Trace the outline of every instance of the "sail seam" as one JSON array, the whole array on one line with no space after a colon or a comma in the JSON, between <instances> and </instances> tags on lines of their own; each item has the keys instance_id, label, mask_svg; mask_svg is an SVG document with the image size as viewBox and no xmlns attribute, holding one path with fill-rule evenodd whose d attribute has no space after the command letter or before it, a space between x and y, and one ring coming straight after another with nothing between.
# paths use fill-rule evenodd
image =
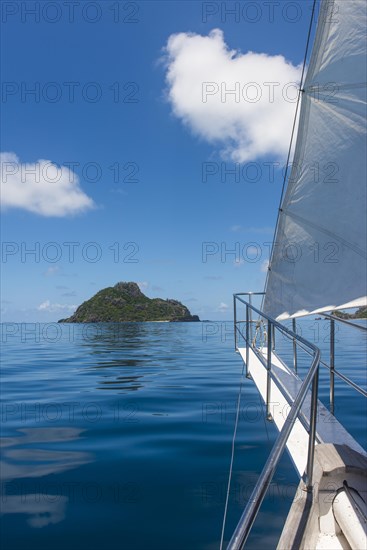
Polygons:
<instances>
[{"instance_id":1,"label":"sail seam","mask_svg":"<svg viewBox=\"0 0 367 550\"><path fill-rule=\"evenodd\" d=\"M308 220L302 217L287 210L283 210L284 214L289 216L294 219L299 221L317 230L334 238L364 258L367 258L367 253L361 249L357 246L344 239L336 234L329 231L323 227Z\"/></svg>"}]
</instances>

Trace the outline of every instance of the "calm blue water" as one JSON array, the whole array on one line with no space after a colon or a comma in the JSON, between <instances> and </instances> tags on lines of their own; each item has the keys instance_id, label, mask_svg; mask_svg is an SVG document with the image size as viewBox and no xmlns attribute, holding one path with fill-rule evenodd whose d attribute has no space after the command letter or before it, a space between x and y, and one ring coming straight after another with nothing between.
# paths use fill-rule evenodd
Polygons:
<instances>
[{"instance_id":1,"label":"calm blue water","mask_svg":"<svg viewBox=\"0 0 367 550\"><path fill-rule=\"evenodd\" d=\"M106 549L209 550L219 546L237 395L242 366L239 356L233 352L233 326L229 323L159 323L104 325L2 325L3 352L1 398L2 432L1 541L8 550ZM276 436L272 423L264 421L264 408L252 383L248 380L244 386L226 533L228 541ZM247 548L274 548L298 482L289 459L285 455L255 526ZM337 334L337 367L365 386L366 336L342 327ZM338 383L336 411L362 444L366 445L366 432L362 418L366 412L364 400ZM302 324L303 335L318 343L326 352L328 348L326 322L309 321ZM321 396L327 400L327 373L321 377ZM285 356L290 351L280 342ZM356 367L350 368L351 359L356 360Z\"/></svg>"}]
</instances>

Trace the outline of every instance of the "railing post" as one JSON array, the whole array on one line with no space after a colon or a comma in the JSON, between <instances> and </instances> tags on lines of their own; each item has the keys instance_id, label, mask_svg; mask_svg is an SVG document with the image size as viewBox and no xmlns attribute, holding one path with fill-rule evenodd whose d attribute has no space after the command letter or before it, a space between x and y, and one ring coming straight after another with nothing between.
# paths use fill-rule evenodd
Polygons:
<instances>
[{"instance_id":1,"label":"railing post","mask_svg":"<svg viewBox=\"0 0 367 550\"><path fill-rule=\"evenodd\" d=\"M312 386L311 404L310 423L309 437L308 452L306 472L306 481L307 489L310 493L312 491L313 479L314 454L316 434L317 414L318 392L319 366L318 366L313 379Z\"/></svg>"},{"instance_id":2,"label":"railing post","mask_svg":"<svg viewBox=\"0 0 367 550\"><path fill-rule=\"evenodd\" d=\"M234 318L234 339L235 351L238 351L237 344L237 322L236 303L236 297L237 296L233 295L233 300Z\"/></svg>"},{"instance_id":3,"label":"railing post","mask_svg":"<svg viewBox=\"0 0 367 550\"><path fill-rule=\"evenodd\" d=\"M332 318L330 321L330 411L334 416L334 394L335 372L334 374L335 368L335 322Z\"/></svg>"},{"instance_id":4,"label":"railing post","mask_svg":"<svg viewBox=\"0 0 367 550\"><path fill-rule=\"evenodd\" d=\"M297 339L293 338L293 364L295 373L297 373L297 345L296 340ZM296 335L296 320L294 317L292 320L292 330Z\"/></svg>"},{"instance_id":5,"label":"railing post","mask_svg":"<svg viewBox=\"0 0 367 550\"><path fill-rule=\"evenodd\" d=\"M249 310L249 314L250 332L250 340L252 341L253 336L252 335L252 311L251 307L252 303L252 297L250 293L249 296L249 306L250 306Z\"/></svg>"},{"instance_id":6,"label":"railing post","mask_svg":"<svg viewBox=\"0 0 367 550\"><path fill-rule=\"evenodd\" d=\"M270 321L268 321L268 326L267 357L267 377L266 400L266 416L267 420L271 420L272 418L270 411L270 406L271 384L271 368L272 346L272 325Z\"/></svg>"},{"instance_id":7,"label":"railing post","mask_svg":"<svg viewBox=\"0 0 367 550\"><path fill-rule=\"evenodd\" d=\"M249 340L250 336L249 327L249 307L247 303L246 304L246 377L249 378Z\"/></svg>"}]
</instances>

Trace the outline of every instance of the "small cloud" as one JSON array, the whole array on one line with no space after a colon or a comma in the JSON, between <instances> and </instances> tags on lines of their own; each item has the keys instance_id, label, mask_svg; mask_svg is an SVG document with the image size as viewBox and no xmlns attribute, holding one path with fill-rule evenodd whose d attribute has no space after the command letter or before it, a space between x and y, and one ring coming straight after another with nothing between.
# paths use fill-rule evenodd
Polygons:
<instances>
[{"instance_id":1,"label":"small cloud","mask_svg":"<svg viewBox=\"0 0 367 550\"><path fill-rule=\"evenodd\" d=\"M68 290L68 287L63 285L57 285L55 288L59 290Z\"/></svg>"},{"instance_id":2,"label":"small cloud","mask_svg":"<svg viewBox=\"0 0 367 550\"><path fill-rule=\"evenodd\" d=\"M240 225L234 225L230 228L231 230L231 231L235 232L239 232L243 231L243 227Z\"/></svg>"},{"instance_id":3,"label":"small cloud","mask_svg":"<svg viewBox=\"0 0 367 550\"><path fill-rule=\"evenodd\" d=\"M243 259L237 258L236 258L233 263L233 265L237 268L244 264L245 263Z\"/></svg>"},{"instance_id":4,"label":"small cloud","mask_svg":"<svg viewBox=\"0 0 367 550\"><path fill-rule=\"evenodd\" d=\"M229 307L226 303L222 302L221 302L218 308L218 310L222 312L226 312L229 308Z\"/></svg>"},{"instance_id":5,"label":"small cloud","mask_svg":"<svg viewBox=\"0 0 367 550\"><path fill-rule=\"evenodd\" d=\"M40 304L37 308L38 311L53 312L67 311L74 312L77 307L77 305L60 304L56 303L51 303L50 300L46 300L46 301Z\"/></svg>"},{"instance_id":6,"label":"small cloud","mask_svg":"<svg viewBox=\"0 0 367 550\"><path fill-rule=\"evenodd\" d=\"M205 276L204 279L207 280L212 280L214 281L221 280L224 278L221 276Z\"/></svg>"},{"instance_id":7,"label":"small cloud","mask_svg":"<svg viewBox=\"0 0 367 550\"><path fill-rule=\"evenodd\" d=\"M63 297L74 297L76 296L76 292L74 291L69 291L71 292L66 292L61 295Z\"/></svg>"},{"instance_id":8,"label":"small cloud","mask_svg":"<svg viewBox=\"0 0 367 550\"><path fill-rule=\"evenodd\" d=\"M252 263L254 263L260 261L262 254L262 248L260 244L255 243L252 245L248 245L245 249L246 260Z\"/></svg>"},{"instance_id":9,"label":"small cloud","mask_svg":"<svg viewBox=\"0 0 367 550\"><path fill-rule=\"evenodd\" d=\"M48 276L53 276L59 273L61 269L60 266L56 265L52 265L54 266L50 266L44 273L45 276L50 277Z\"/></svg>"},{"instance_id":10,"label":"small cloud","mask_svg":"<svg viewBox=\"0 0 367 550\"><path fill-rule=\"evenodd\" d=\"M1 207L5 209L22 209L46 217L63 217L87 211L95 207L93 200L84 193L80 186L79 178L72 170L65 166L60 166L50 161L41 159L33 163L21 163L16 154L8 152L0 153L1 175Z\"/></svg>"},{"instance_id":11,"label":"small cloud","mask_svg":"<svg viewBox=\"0 0 367 550\"><path fill-rule=\"evenodd\" d=\"M164 291L164 288L163 288L159 286L153 285L152 288L153 291L158 292Z\"/></svg>"},{"instance_id":12,"label":"small cloud","mask_svg":"<svg viewBox=\"0 0 367 550\"><path fill-rule=\"evenodd\" d=\"M185 299L185 302L195 302L199 301L197 299L192 297L193 298L189 298Z\"/></svg>"}]
</instances>

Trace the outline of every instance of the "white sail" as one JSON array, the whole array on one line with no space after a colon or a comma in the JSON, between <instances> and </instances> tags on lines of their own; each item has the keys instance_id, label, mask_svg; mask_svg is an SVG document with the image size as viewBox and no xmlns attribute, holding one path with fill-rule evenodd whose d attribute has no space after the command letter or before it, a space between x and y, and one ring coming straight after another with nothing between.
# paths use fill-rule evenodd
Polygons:
<instances>
[{"instance_id":1,"label":"white sail","mask_svg":"<svg viewBox=\"0 0 367 550\"><path fill-rule=\"evenodd\" d=\"M264 311L274 318L281 319L334 309L367 305L366 207L366 9L365 0L326 0L321 3L314 47L304 87L293 166L281 209L267 281Z\"/></svg>"}]
</instances>

